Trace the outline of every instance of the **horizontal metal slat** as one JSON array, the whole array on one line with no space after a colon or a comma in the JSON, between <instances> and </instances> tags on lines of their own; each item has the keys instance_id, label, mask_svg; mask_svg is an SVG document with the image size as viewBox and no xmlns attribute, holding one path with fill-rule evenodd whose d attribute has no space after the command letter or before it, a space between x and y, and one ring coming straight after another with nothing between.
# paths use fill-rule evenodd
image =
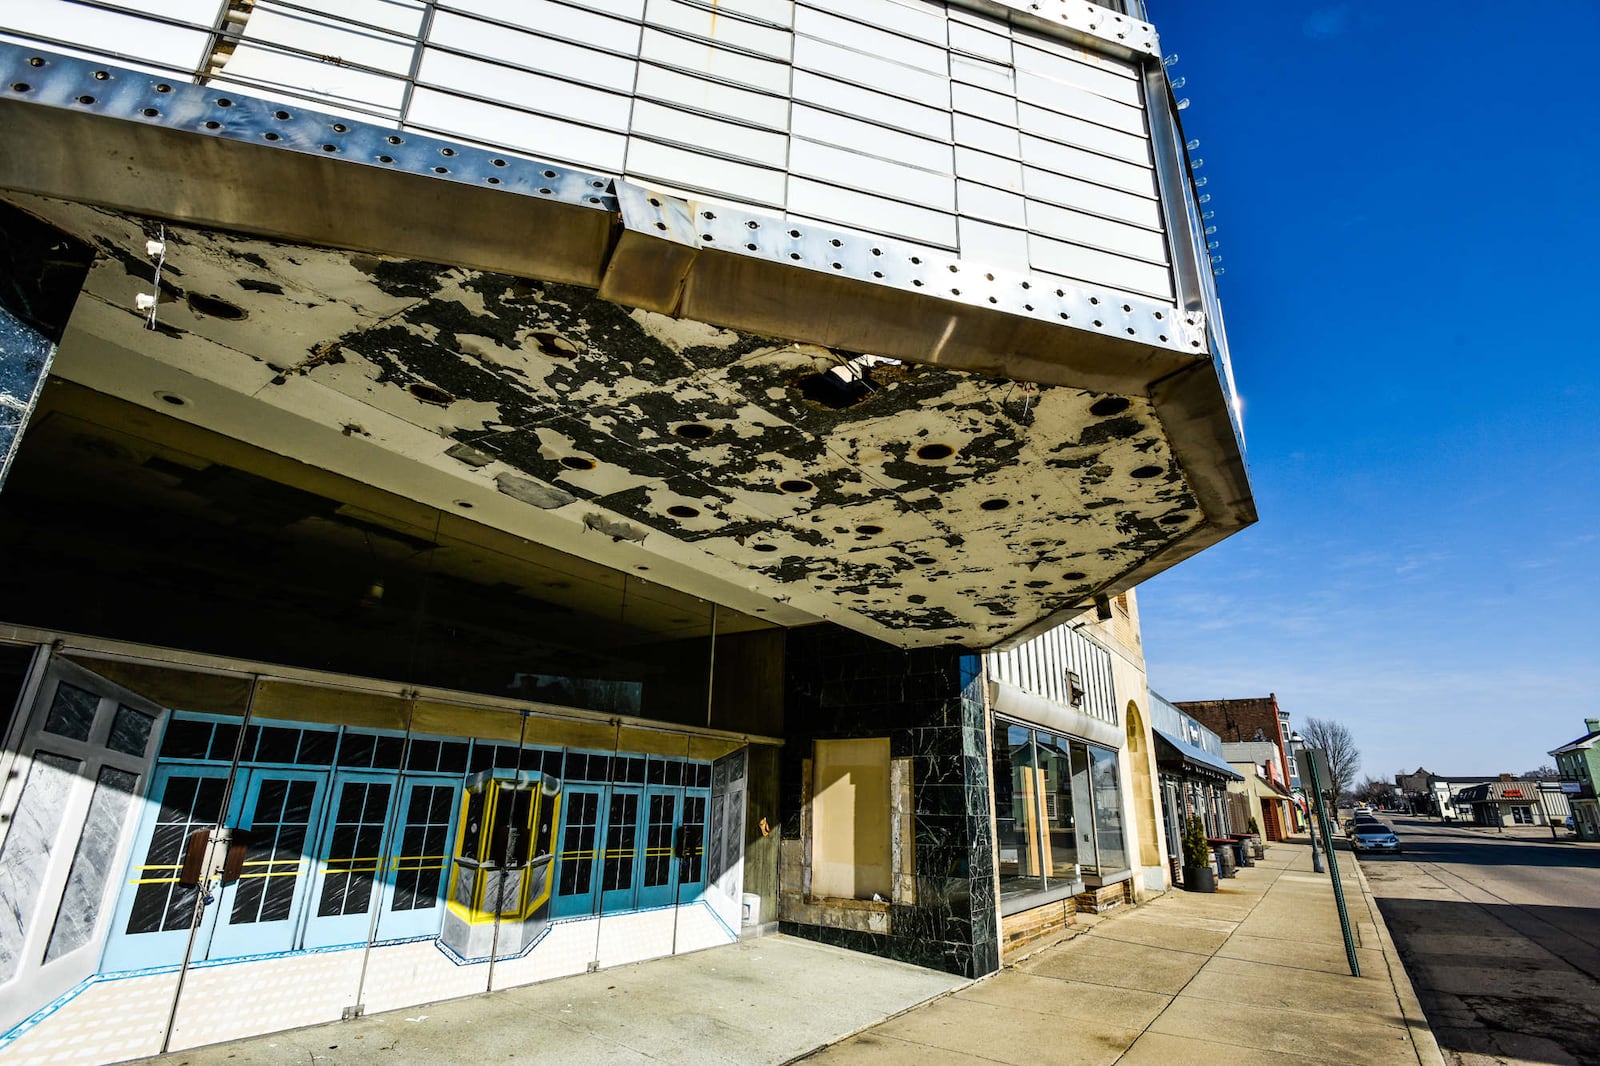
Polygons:
<instances>
[{"instance_id":1,"label":"horizontal metal slat","mask_svg":"<svg viewBox=\"0 0 1600 1066\"><path fill-rule=\"evenodd\" d=\"M1164 300L1171 300L1173 292L1171 273L1168 268L1138 261L1112 253L1083 247L1033 233L1029 233L1029 261L1034 269L1075 279L1092 287L1106 286Z\"/></svg>"},{"instance_id":2,"label":"horizontal metal slat","mask_svg":"<svg viewBox=\"0 0 1600 1066\"><path fill-rule=\"evenodd\" d=\"M606 42L593 41L588 48L574 40L566 40L492 24L446 12L438 12L429 33L429 44L484 59L547 72L552 75L622 92L630 91L638 64L633 55L637 50L640 28L618 23L616 35Z\"/></svg>"},{"instance_id":3,"label":"horizontal metal slat","mask_svg":"<svg viewBox=\"0 0 1600 1066\"><path fill-rule=\"evenodd\" d=\"M885 123L931 139L949 140L951 136L951 115L948 107L938 108L830 77L825 77L797 65L794 74L794 99L849 115L870 115Z\"/></svg>"},{"instance_id":4,"label":"horizontal metal slat","mask_svg":"<svg viewBox=\"0 0 1600 1066\"><path fill-rule=\"evenodd\" d=\"M730 157L782 170L786 162L788 139L782 131L766 131L637 99L633 107L631 132L636 136L702 149L704 153Z\"/></svg>"},{"instance_id":5,"label":"horizontal metal slat","mask_svg":"<svg viewBox=\"0 0 1600 1066\"><path fill-rule=\"evenodd\" d=\"M640 51L641 58L686 72L704 75L777 93L788 93L790 78L789 64L714 46L653 27L644 27Z\"/></svg>"},{"instance_id":6,"label":"horizontal metal slat","mask_svg":"<svg viewBox=\"0 0 1600 1066\"><path fill-rule=\"evenodd\" d=\"M845 18L802 5L795 10L795 33L833 43L843 44L878 58L943 76L948 74L948 52L942 40L935 44L882 29L873 23Z\"/></svg>"},{"instance_id":7,"label":"horizontal metal slat","mask_svg":"<svg viewBox=\"0 0 1600 1066\"><path fill-rule=\"evenodd\" d=\"M953 150L947 138L936 140L869 123L797 102L790 116L791 130L794 136L854 151L902 162L911 166L949 174L953 167Z\"/></svg>"},{"instance_id":8,"label":"horizontal metal slat","mask_svg":"<svg viewBox=\"0 0 1600 1066\"><path fill-rule=\"evenodd\" d=\"M764 25L724 13L719 9L713 10L673 0L649 0L644 20L646 25L696 37L711 43L757 54L787 62L791 53L792 34L789 30Z\"/></svg>"},{"instance_id":9,"label":"horizontal metal slat","mask_svg":"<svg viewBox=\"0 0 1600 1066\"><path fill-rule=\"evenodd\" d=\"M1126 133L1026 104L1020 104L1017 109L1019 129L1024 133L1146 166L1153 165L1148 139L1143 136Z\"/></svg>"},{"instance_id":10,"label":"horizontal metal slat","mask_svg":"<svg viewBox=\"0 0 1600 1066\"><path fill-rule=\"evenodd\" d=\"M407 122L540 156L619 174L624 165L626 135L523 111L504 105L472 100L420 85L413 94Z\"/></svg>"},{"instance_id":11,"label":"horizontal metal slat","mask_svg":"<svg viewBox=\"0 0 1600 1066\"><path fill-rule=\"evenodd\" d=\"M947 110L950 97L949 82L946 76L892 62L834 43L807 36L797 36L795 42L794 65L796 69L822 73L853 84L891 94L916 103Z\"/></svg>"},{"instance_id":12,"label":"horizontal metal slat","mask_svg":"<svg viewBox=\"0 0 1600 1066\"><path fill-rule=\"evenodd\" d=\"M954 176L948 171L938 173L797 137L791 141L789 166L792 174L810 177L945 211L955 211Z\"/></svg>"},{"instance_id":13,"label":"horizontal metal slat","mask_svg":"<svg viewBox=\"0 0 1600 1066\"><path fill-rule=\"evenodd\" d=\"M1131 193L1154 198L1157 194L1154 172L1150 167L1111 158L1023 133L1020 156L1024 164L1038 167Z\"/></svg>"}]
</instances>

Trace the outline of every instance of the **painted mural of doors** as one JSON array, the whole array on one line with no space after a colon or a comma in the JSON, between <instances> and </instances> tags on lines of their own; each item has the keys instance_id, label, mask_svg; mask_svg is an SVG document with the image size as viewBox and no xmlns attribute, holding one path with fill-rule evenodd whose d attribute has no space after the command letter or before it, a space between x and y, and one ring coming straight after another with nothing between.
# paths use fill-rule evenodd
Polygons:
<instances>
[{"instance_id":1,"label":"painted mural of doors","mask_svg":"<svg viewBox=\"0 0 1600 1066\"><path fill-rule=\"evenodd\" d=\"M316 837L326 774L314 771L242 768L232 793L225 823L248 834L240 879L226 886L213 886L196 935L191 961L293 950L307 898L311 871L310 844ZM169 765L156 770L149 804L135 841L130 880L134 891L123 892L101 967L106 972L181 963L199 889L178 883L187 840L194 832L214 828L229 772L225 766Z\"/></svg>"},{"instance_id":2,"label":"painted mural of doors","mask_svg":"<svg viewBox=\"0 0 1600 1066\"><path fill-rule=\"evenodd\" d=\"M132 851L136 813L152 762L163 709L65 658L40 652L33 661L36 683L31 704L16 716L9 740L0 728L0 955L0 1032L93 973L115 918L116 882Z\"/></svg>"},{"instance_id":3,"label":"painted mural of doors","mask_svg":"<svg viewBox=\"0 0 1600 1066\"><path fill-rule=\"evenodd\" d=\"M550 912L554 918L595 913L599 881L599 857L604 818L603 805L606 791L603 787L570 785L565 788L562 825L557 856L555 891Z\"/></svg>"},{"instance_id":4,"label":"painted mural of doors","mask_svg":"<svg viewBox=\"0 0 1600 1066\"><path fill-rule=\"evenodd\" d=\"M704 878L704 845L707 798L705 791L670 785L585 787L567 786L552 916L610 913L693 901Z\"/></svg>"},{"instance_id":5,"label":"painted mural of doors","mask_svg":"<svg viewBox=\"0 0 1600 1066\"><path fill-rule=\"evenodd\" d=\"M364 943L372 932L373 907L378 907L377 940L390 940L432 935L439 929L444 899L444 878L453 837L459 779L446 778L396 781L395 775L372 771L340 771L334 775L326 820L316 858L316 868L310 889L311 900L302 947L311 948Z\"/></svg>"},{"instance_id":6,"label":"painted mural of doors","mask_svg":"<svg viewBox=\"0 0 1600 1066\"><path fill-rule=\"evenodd\" d=\"M179 884L186 844L192 832L212 829L217 822L228 776L227 766L160 765L154 773L145 812L136 834L127 886L120 895L101 965L102 972L112 972L181 963L194 913L197 889ZM216 909L208 906L195 956L206 944Z\"/></svg>"},{"instance_id":7,"label":"painted mural of doors","mask_svg":"<svg viewBox=\"0 0 1600 1066\"><path fill-rule=\"evenodd\" d=\"M445 904L446 880L454 839L457 807L461 790L459 776L402 781L393 839L386 845L387 871L382 881L377 939L392 940L435 935L440 927Z\"/></svg>"},{"instance_id":8,"label":"painted mural of doors","mask_svg":"<svg viewBox=\"0 0 1600 1066\"><path fill-rule=\"evenodd\" d=\"M642 808L643 789L611 786L607 800L603 835L604 847L600 869L601 913L612 913L636 907L637 881L641 866L639 851L641 836L640 820Z\"/></svg>"},{"instance_id":9,"label":"painted mural of doors","mask_svg":"<svg viewBox=\"0 0 1600 1066\"><path fill-rule=\"evenodd\" d=\"M390 815L396 782L393 774L342 771L333 775L330 804L316 856L311 885L311 904L303 945L308 948L365 942L371 931L371 917L389 850Z\"/></svg>"},{"instance_id":10,"label":"painted mural of doors","mask_svg":"<svg viewBox=\"0 0 1600 1066\"><path fill-rule=\"evenodd\" d=\"M248 834L240 879L222 888L216 895L214 923L206 952L202 955L197 947L194 958L218 959L255 954L282 952L296 948L296 936L309 895L305 888L312 878L312 847L317 835L322 796L327 780L326 773L286 769L256 769L241 772L227 823Z\"/></svg>"}]
</instances>

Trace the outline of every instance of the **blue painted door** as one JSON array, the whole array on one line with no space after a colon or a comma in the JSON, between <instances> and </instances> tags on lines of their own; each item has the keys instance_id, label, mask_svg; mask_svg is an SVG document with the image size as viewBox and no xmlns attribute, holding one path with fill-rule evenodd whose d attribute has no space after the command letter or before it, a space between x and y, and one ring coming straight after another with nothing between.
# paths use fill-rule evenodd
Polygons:
<instances>
[{"instance_id":1,"label":"blue painted door","mask_svg":"<svg viewBox=\"0 0 1600 1066\"><path fill-rule=\"evenodd\" d=\"M677 838L676 859L677 880L674 900L680 904L694 902L704 890L707 870L706 855L707 810L709 802L709 792L691 789L685 791Z\"/></svg>"},{"instance_id":2,"label":"blue painted door","mask_svg":"<svg viewBox=\"0 0 1600 1066\"><path fill-rule=\"evenodd\" d=\"M292 950L307 901L326 779L326 772L260 768L243 772L233 794L235 811L228 821L250 835L240 879L218 892L215 921L205 959L216 959Z\"/></svg>"},{"instance_id":3,"label":"blue painted door","mask_svg":"<svg viewBox=\"0 0 1600 1066\"><path fill-rule=\"evenodd\" d=\"M604 850L600 868L601 913L613 913L636 908L637 882L641 865L639 851L642 833L641 818L643 811L644 789L612 786L607 797L603 837Z\"/></svg>"},{"instance_id":4,"label":"blue painted door","mask_svg":"<svg viewBox=\"0 0 1600 1066\"><path fill-rule=\"evenodd\" d=\"M600 879L600 856L604 817L604 790L599 787L568 785L564 790L562 802L562 821L558 839L554 894L551 910L552 917L593 914L596 909Z\"/></svg>"},{"instance_id":5,"label":"blue painted door","mask_svg":"<svg viewBox=\"0 0 1600 1066\"><path fill-rule=\"evenodd\" d=\"M310 886L310 910L302 945L307 948L364 943L372 933L372 915L387 868L386 857L396 779L390 772L338 771L333 777L330 803L319 845L312 854L315 863Z\"/></svg>"},{"instance_id":6,"label":"blue painted door","mask_svg":"<svg viewBox=\"0 0 1600 1066\"><path fill-rule=\"evenodd\" d=\"M459 776L421 779L408 778L400 784L400 802L392 838L385 847L387 861L381 887L377 940L390 940L437 935L441 927L461 789Z\"/></svg>"},{"instance_id":7,"label":"blue painted door","mask_svg":"<svg viewBox=\"0 0 1600 1066\"><path fill-rule=\"evenodd\" d=\"M635 906L641 908L671 905L677 901L680 867L677 857L683 800L682 788L651 786L646 791L644 799L643 846L636 873L638 884Z\"/></svg>"},{"instance_id":8,"label":"blue painted door","mask_svg":"<svg viewBox=\"0 0 1600 1066\"><path fill-rule=\"evenodd\" d=\"M197 889L178 884L187 841L194 831L212 829L217 822L228 773L227 766L194 766L175 764L158 766L153 774L131 855L129 870L118 896L116 909L100 968L103 973L181 964L194 912ZM206 908L194 957L203 958L216 912L215 905Z\"/></svg>"}]
</instances>

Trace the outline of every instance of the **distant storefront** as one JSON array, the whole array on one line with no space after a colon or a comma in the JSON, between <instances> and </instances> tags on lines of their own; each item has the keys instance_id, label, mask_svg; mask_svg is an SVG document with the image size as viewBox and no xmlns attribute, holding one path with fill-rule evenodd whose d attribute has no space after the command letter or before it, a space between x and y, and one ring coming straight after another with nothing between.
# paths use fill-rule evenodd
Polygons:
<instances>
[{"instance_id":1,"label":"distant storefront","mask_svg":"<svg viewBox=\"0 0 1600 1066\"><path fill-rule=\"evenodd\" d=\"M1245 826L1235 825L1229 798L1229 784L1245 780L1221 755L1221 743L1216 734L1166 700L1152 692L1151 697L1157 763L1159 767L1168 855L1175 882L1181 881L1181 839L1188 817L1200 817L1210 837L1244 830Z\"/></svg>"}]
</instances>

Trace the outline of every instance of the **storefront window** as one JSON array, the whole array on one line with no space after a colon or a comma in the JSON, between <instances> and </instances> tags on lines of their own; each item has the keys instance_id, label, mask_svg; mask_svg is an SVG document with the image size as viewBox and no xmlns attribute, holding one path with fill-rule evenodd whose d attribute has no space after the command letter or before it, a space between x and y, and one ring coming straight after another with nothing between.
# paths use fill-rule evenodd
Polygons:
<instances>
[{"instance_id":1,"label":"storefront window","mask_svg":"<svg viewBox=\"0 0 1600 1066\"><path fill-rule=\"evenodd\" d=\"M1116 752L996 718L992 754L997 826L997 856L1002 904L1020 910L1044 900L1031 898L1046 892L1049 898L1079 890L1082 873L1111 877L1128 869Z\"/></svg>"},{"instance_id":2,"label":"storefront window","mask_svg":"<svg viewBox=\"0 0 1600 1066\"><path fill-rule=\"evenodd\" d=\"M1117 752L1091 746L1090 752L1094 818L1099 868L1102 875L1128 869L1119 781Z\"/></svg>"},{"instance_id":3,"label":"storefront window","mask_svg":"<svg viewBox=\"0 0 1600 1066\"><path fill-rule=\"evenodd\" d=\"M1045 867L1052 880L1075 879L1078 874L1078 848L1075 828L1081 821L1075 815L1071 759L1071 741L1042 732L1037 734L1037 748L1044 787Z\"/></svg>"},{"instance_id":4,"label":"storefront window","mask_svg":"<svg viewBox=\"0 0 1600 1066\"><path fill-rule=\"evenodd\" d=\"M992 760L996 795L997 853L1002 898L1040 890L1045 887L1039 840L1039 796L1041 784L1032 730L996 721L994 730Z\"/></svg>"}]
</instances>

